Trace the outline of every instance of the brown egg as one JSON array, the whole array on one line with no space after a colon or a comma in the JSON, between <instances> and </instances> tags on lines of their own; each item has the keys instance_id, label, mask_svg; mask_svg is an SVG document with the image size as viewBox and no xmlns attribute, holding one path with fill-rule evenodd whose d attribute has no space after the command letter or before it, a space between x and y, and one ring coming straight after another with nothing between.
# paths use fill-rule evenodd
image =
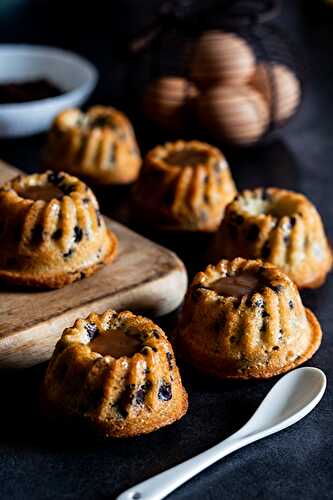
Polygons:
<instances>
[{"instance_id":1,"label":"brown egg","mask_svg":"<svg viewBox=\"0 0 333 500\"><path fill-rule=\"evenodd\" d=\"M201 36L194 48L192 65L191 66L191 74L194 81L204 88L220 81L227 84L235 84L240 85L246 83L251 77L255 70L255 57L253 51L244 39L232 33L226 33L218 31L208 31Z\"/></svg>"},{"instance_id":2,"label":"brown egg","mask_svg":"<svg viewBox=\"0 0 333 500\"><path fill-rule=\"evenodd\" d=\"M143 108L144 112L147 117L167 130L176 131L180 130L186 126L187 106L197 96L198 92L195 86L189 81L180 77L164 77L153 81L148 87L143 100Z\"/></svg>"},{"instance_id":3,"label":"brown egg","mask_svg":"<svg viewBox=\"0 0 333 500\"><path fill-rule=\"evenodd\" d=\"M262 93L271 107L271 103L273 92L276 97L272 111L274 119L279 122L286 120L294 113L300 101L301 95L301 90L300 83L295 74L288 68L282 64L274 63L270 65L263 63L257 65L255 73L251 82L254 87L260 92Z\"/></svg>"},{"instance_id":4,"label":"brown egg","mask_svg":"<svg viewBox=\"0 0 333 500\"><path fill-rule=\"evenodd\" d=\"M236 87L220 85L209 89L198 98L198 115L201 122L218 140L223 139L235 144L249 144L254 142L260 138L267 129L269 121L269 109L267 103L260 93L247 85Z\"/></svg>"}]
</instances>

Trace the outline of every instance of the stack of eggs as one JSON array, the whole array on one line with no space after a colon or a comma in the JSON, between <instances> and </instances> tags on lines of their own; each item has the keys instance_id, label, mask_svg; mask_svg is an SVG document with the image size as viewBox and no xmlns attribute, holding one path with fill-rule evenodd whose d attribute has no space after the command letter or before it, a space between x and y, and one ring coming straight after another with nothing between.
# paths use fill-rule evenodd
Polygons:
<instances>
[{"instance_id":1,"label":"stack of eggs","mask_svg":"<svg viewBox=\"0 0 333 500\"><path fill-rule=\"evenodd\" d=\"M194 113L199 123L217 140L223 140L238 145L252 144L261 139L272 123L279 125L284 122L294 114L301 98L301 85L295 73L286 65L275 62L263 62L257 63L255 53L245 39L236 34L213 30L203 33L195 44L189 66L189 78L175 77L163 77L153 81L148 88L145 94L143 105L146 116L164 128L176 132L184 129Z\"/></svg>"}]
</instances>

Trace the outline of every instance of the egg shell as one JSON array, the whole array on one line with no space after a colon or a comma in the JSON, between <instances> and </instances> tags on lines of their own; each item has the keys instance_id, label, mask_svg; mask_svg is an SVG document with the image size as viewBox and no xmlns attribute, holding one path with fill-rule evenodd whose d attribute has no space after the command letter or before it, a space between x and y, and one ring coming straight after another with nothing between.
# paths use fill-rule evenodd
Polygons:
<instances>
[{"instance_id":1,"label":"egg shell","mask_svg":"<svg viewBox=\"0 0 333 500\"><path fill-rule=\"evenodd\" d=\"M276 97L273 108L273 117L277 122L281 122L291 117L294 113L299 104L301 97L301 88L299 80L293 72L284 65L276 63L267 64L265 63L260 63L257 66L251 83L265 98L271 107L273 92Z\"/></svg>"},{"instance_id":2,"label":"egg shell","mask_svg":"<svg viewBox=\"0 0 333 500\"><path fill-rule=\"evenodd\" d=\"M232 143L241 145L250 144L258 140L264 133L268 127L270 114L268 104L261 94L249 86L234 87L223 85L219 85L209 89L198 98L198 104L197 108L199 119L212 135L219 140L226 140Z\"/></svg>"},{"instance_id":3,"label":"egg shell","mask_svg":"<svg viewBox=\"0 0 333 500\"><path fill-rule=\"evenodd\" d=\"M255 56L251 48L245 40L236 34L217 31L208 31L201 36L194 48L191 69L191 74L194 81L201 87L205 88L217 82L221 81L227 84L234 84L241 85L247 82L252 76L255 70Z\"/></svg>"},{"instance_id":4,"label":"egg shell","mask_svg":"<svg viewBox=\"0 0 333 500\"><path fill-rule=\"evenodd\" d=\"M166 129L173 131L177 131L183 128L186 124L186 107L190 102L198 93L196 88L189 80L179 77L163 77L153 81L148 87L144 96L143 103L143 109L146 116L151 120Z\"/></svg>"}]
</instances>

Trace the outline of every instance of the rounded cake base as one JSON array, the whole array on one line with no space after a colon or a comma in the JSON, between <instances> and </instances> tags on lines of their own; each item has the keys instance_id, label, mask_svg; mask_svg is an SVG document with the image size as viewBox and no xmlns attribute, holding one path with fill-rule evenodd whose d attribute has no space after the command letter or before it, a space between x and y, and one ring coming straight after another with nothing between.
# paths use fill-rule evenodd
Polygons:
<instances>
[{"instance_id":1,"label":"rounded cake base","mask_svg":"<svg viewBox=\"0 0 333 500\"><path fill-rule=\"evenodd\" d=\"M27 272L11 271L0 269L0 280L11 285L33 288L52 289L56 289L61 288L76 281L89 277L100 269L105 264L113 261L117 253L118 241L117 237L108 229L108 233L110 240L110 245L108 250L102 258L97 262L87 267L83 267L69 273L61 273L53 275L46 275L35 276Z\"/></svg>"},{"instance_id":2,"label":"rounded cake base","mask_svg":"<svg viewBox=\"0 0 333 500\"><path fill-rule=\"evenodd\" d=\"M312 337L308 347L304 353L296 358L295 360L279 368L263 370L253 365L250 369L246 370L242 369L236 370L222 370L224 369L215 370L211 368L211 364L207 356L207 363L204 363L199 367L197 363L192 363L192 360L184 356L184 361L190 363L198 372L220 379L238 379L242 380L255 379L267 379L287 372L301 365L311 358L319 348L322 340L322 331L319 323L315 315L309 309L305 308L306 315L308 320L311 325L312 333Z\"/></svg>"}]
</instances>

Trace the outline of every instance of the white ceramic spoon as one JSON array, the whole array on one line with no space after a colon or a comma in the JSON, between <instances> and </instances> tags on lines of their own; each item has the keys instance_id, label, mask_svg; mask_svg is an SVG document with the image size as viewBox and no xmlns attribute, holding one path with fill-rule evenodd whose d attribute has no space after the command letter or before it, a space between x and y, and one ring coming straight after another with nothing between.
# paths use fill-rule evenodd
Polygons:
<instances>
[{"instance_id":1,"label":"white ceramic spoon","mask_svg":"<svg viewBox=\"0 0 333 500\"><path fill-rule=\"evenodd\" d=\"M181 485L208 467L222 458L240 448L281 430L299 421L310 412L316 406L323 396L326 386L326 376L321 370L311 367L304 367L295 370L282 377L272 388L248 422L238 431L220 443L195 457L190 459L135 486L122 493L116 500L160 500L176 489Z\"/></svg>"}]
</instances>

